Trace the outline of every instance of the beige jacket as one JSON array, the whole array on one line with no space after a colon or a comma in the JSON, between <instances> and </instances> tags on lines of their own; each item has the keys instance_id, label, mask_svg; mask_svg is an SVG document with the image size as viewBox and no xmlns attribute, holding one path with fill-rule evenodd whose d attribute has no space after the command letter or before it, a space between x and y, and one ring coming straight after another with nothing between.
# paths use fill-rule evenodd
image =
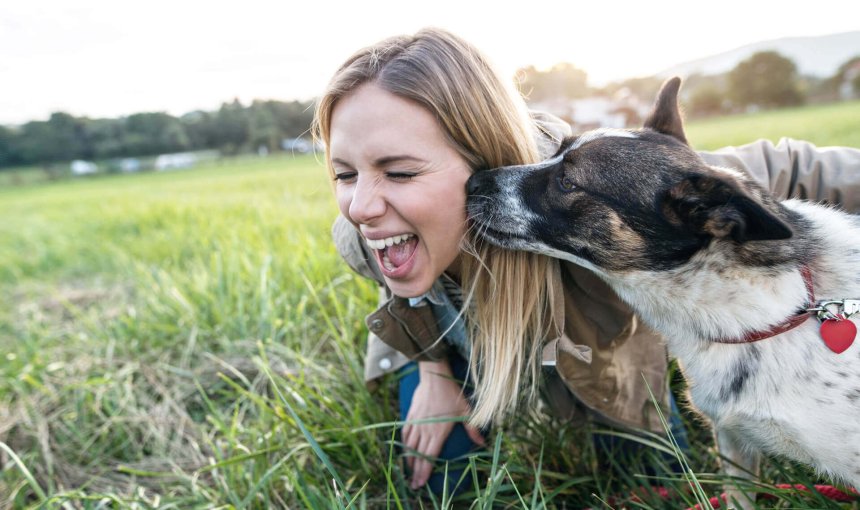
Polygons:
<instances>
[{"instance_id":1,"label":"beige jacket","mask_svg":"<svg viewBox=\"0 0 860 510\"><path fill-rule=\"evenodd\" d=\"M563 316L555 317L556 325L565 334L548 342L544 349L544 366L549 366L544 394L554 413L568 419L578 419L589 415L609 424L660 432L662 428L649 395L645 380L665 410L667 399L667 359L663 343L657 334L643 324L604 282L588 271L571 263L560 261L553 268L564 303ZM766 140L739 147L731 147L701 155L709 164L736 168L748 172L780 198L794 197L838 204L850 212L860 211L860 150L845 148L818 148L806 142L784 139L775 146ZM354 227L342 217L338 217L333 227L333 237L339 253L353 270L380 283L380 307L365 319L369 330L365 372L366 382L372 388L379 377L399 368L411 360L434 360L447 356L449 346L439 339L439 332L430 307L411 308L406 299L395 296L387 289L373 256ZM544 153L555 152L550 144L541 148Z\"/></svg>"}]
</instances>

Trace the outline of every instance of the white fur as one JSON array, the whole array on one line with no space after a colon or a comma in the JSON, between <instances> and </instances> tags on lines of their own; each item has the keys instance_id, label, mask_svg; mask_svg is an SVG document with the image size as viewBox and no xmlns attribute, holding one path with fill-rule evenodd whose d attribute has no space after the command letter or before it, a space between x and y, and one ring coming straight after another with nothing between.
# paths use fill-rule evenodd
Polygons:
<instances>
[{"instance_id":1,"label":"white fur","mask_svg":"<svg viewBox=\"0 0 860 510\"><path fill-rule=\"evenodd\" d=\"M577 149L585 144L600 138L609 137L638 138L638 136L635 132L627 130L614 128L599 128L587 132L576 138L567 151Z\"/></svg>"},{"instance_id":2,"label":"white fur","mask_svg":"<svg viewBox=\"0 0 860 510\"><path fill-rule=\"evenodd\" d=\"M787 457L810 465L822 472L860 488L860 339L840 355L828 350L819 334L819 321L813 317L800 326L778 336L748 344L714 343L714 338L737 338L750 331L765 330L789 317L806 299L806 289L798 267L774 275L760 269L734 266L716 250L709 249L700 258L704 265L688 264L676 270L664 272L634 272L602 276L646 321L666 337L670 353L681 361L694 405L712 419L726 453L758 450ZM855 255L860 248L860 225L856 219L833 209L799 201L787 201L782 204L808 218L823 241L820 256L811 267L816 300L860 297L860 260ZM726 383L739 375L732 370L755 357L755 366L738 395L726 398Z\"/></svg>"},{"instance_id":3,"label":"white fur","mask_svg":"<svg viewBox=\"0 0 860 510\"><path fill-rule=\"evenodd\" d=\"M722 343L717 340L734 339L781 324L807 302L807 291L799 264L768 268L740 265L729 241L716 240L679 268L663 271L626 270L609 271L530 237L531 222L539 220L522 199L518 176L500 184L505 197L498 220L508 226L505 231L519 237L509 247L535 251L583 265L601 276L642 318L666 338L670 353L681 361L694 404L713 421L721 452L739 466L725 469L731 474L756 473L759 452L780 455L813 466L817 471L860 488L860 338L839 355L831 351L820 336L820 323L814 316L790 331L752 343ZM809 220L818 255L810 265L816 300L860 299L860 219L825 206L790 199L782 204ZM635 133L619 130L599 130L582 135L555 158L529 168L538 169L559 163L566 153L604 136L636 137ZM712 167L716 171L743 183L750 178L732 168ZM752 198L760 198L761 192L753 187ZM510 220L510 216L521 214L521 220ZM860 323L860 314L849 320ZM738 500L746 508L750 501Z\"/></svg>"},{"instance_id":4,"label":"white fur","mask_svg":"<svg viewBox=\"0 0 860 510\"><path fill-rule=\"evenodd\" d=\"M574 139L572 143L552 158L543 161L532 165L520 165L524 171L538 170L560 163L564 157L568 153L581 147L585 144L600 138L608 137L639 138L636 133L628 130L612 128L601 128L589 131Z\"/></svg>"},{"instance_id":5,"label":"white fur","mask_svg":"<svg viewBox=\"0 0 860 510\"><path fill-rule=\"evenodd\" d=\"M509 247L536 251L581 265L600 275L643 319L666 338L670 354L680 360L691 391L692 402L713 421L721 451L736 465L725 468L732 476L757 471L759 451L782 456L813 466L817 471L860 488L860 339L839 355L826 346L819 333L820 323L814 316L788 332L753 343L721 343L714 340L742 338L746 333L765 330L785 321L807 303L808 295L799 264L778 269L741 266L728 250L732 249L726 241L715 241L678 269L662 271L629 270L614 272L535 240L516 239ZM790 199L782 204L810 221L820 254L811 266L816 300L860 298L860 219L829 207ZM499 184L505 196L503 221L521 213L522 221L507 231L527 239L535 214L523 203L517 177ZM741 180L747 180L732 169L714 168ZM743 508L749 507L739 492L731 491ZM534 168L557 163L562 155ZM731 382L744 379L736 392ZM600 137L587 135L582 143ZM850 320L858 325L860 314Z\"/></svg>"},{"instance_id":6,"label":"white fur","mask_svg":"<svg viewBox=\"0 0 860 510\"><path fill-rule=\"evenodd\" d=\"M513 190L519 189L519 183L530 173L524 170L522 171L510 172L505 174L503 178L498 179L502 192L498 197L498 204L500 208L510 212L505 214L504 220L498 220L494 222L494 227L503 229L509 232L523 233L528 232L532 223L539 219L539 216L524 204L518 195Z\"/></svg>"},{"instance_id":7,"label":"white fur","mask_svg":"<svg viewBox=\"0 0 860 510\"><path fill-rule=\"evenodd\" d=\"M743 266L734 262L726 242L717 240L678 269L662 271L629 270L613 272L539 242L519 240L512 247L531 250L579 264L596 272L650 325L665 336L670 353L680 360L691 391L692 402L713 421L721 451L741 468L727 468L731 474L757 470L758 451L780 455L811 465L820 472L860 487L860 339L840 355L825 346L819 332L819 322L814 316L798 327L780 335L752 343L720 343L713 340L742 338L745 333L766 330L792 316L809 298L799 266L776 269ZM860 298L860 220L829 207L789 199L782 204L810 220L815 238L821 238L820 255L811 266L816 300ZM505 194L505 219L518 214L523 221L510 231L527 236L530 222L536 215L522 202L518 176L499 183ZM744 376L740 391L733 391L730 383ZM747 363L749 374L742 374Z\"/></svg>"},{"instance_id":8,"label":"white fur","mask_svg":"<svg viewBox=\"0 0 860 510\"><path fill-rule=\"evenodd\" d=\"M738 180L743 181L749 181L749 176L743 172L734 168L729 167L715 166L711 166L710 168L729 175Z\"/></svg>"}]
</instances>

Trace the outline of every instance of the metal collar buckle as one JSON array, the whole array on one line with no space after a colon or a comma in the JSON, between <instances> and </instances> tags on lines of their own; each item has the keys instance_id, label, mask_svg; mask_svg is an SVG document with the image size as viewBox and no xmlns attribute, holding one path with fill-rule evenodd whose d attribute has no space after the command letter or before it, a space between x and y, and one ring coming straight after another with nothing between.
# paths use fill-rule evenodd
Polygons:
<instances>
[{"instance_id":1,"label":"metal collar buckle","mask_svg":"<svg viewBox=\"0 0 860 510\"><path fill-rule=\"evenodd\" d=\"M811 313L815 312L819 321L830 320L842 320L860 312L860 299L840 299L838 300L824 300L820 301L813 307L807 308L806 311ZM836 305L836 313L827 308Z\"/></svg>"}]
</instances>

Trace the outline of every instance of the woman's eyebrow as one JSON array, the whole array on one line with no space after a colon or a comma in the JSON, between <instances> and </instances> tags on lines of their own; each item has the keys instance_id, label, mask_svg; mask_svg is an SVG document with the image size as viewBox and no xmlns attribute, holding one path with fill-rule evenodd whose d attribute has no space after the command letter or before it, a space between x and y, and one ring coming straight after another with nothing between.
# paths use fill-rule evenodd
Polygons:
<instances>
[{"instance_id":1,"label":"woman's eyebrow","mask_svg":"<svg viewBox=\"0 0 860 510\"><path fill-rule=\"evenodd\" d=\"M352 165L346 161L342 159L338 158L332 158L331 161L334 165L334 163L350 168L352 168Z\"/></svg>"},{"instance_id":2,"label":"woman's eyebrow","mask_svg":"<svg viewBox=\"0 0 860 510\"><path fill-rule=\"evenodd\" d=\"M374 161L374 166L379 167L385 166L393 163L408 162L413 162L426 163L426 161L420 158L408 155L394 155L390 156L386 156L379 158Z\"/></svg>"},{"instance_id":3,"label":"woman's eyebrow","mask_svg":"<svg viewBox=\"0 0 860 510\"><path fill-rule=\"evenodd\" d=\"M394 163L407 162L411 162L426 163L426 160L414 156L406 155L394 155L390 156L383 156L373 161L373 167L383 167ZM353 168L353 165L342 159L336 157L331 159L331 163L341 165L349 168Z\"/></svg>"}]
</instances>

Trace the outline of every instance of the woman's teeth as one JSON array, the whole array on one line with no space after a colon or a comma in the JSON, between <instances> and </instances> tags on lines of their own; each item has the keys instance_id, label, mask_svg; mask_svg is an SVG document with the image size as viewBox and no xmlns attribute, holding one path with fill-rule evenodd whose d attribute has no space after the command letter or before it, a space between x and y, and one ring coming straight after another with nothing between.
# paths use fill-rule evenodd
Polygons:
<instances>
[{"instance_id":1,"label":"woman's teeth","mask_svg":"<svg viewBox=\"0 0 860 510\"><path fill-rule=\"evenodd\" d=\"M403 234L401 235L395 236L382 239L366 239L366 243L370 248L378 250L383 250L388 247L404 242L415 235L413 234Z\"/></svg>"},{"instance_id":2,"label":"woman's teeth","mask_svg":"<svg viewBox=\"0 0 860 510\"><path fill-rule=\"evenodd\" d=\"M381 259L385 269L391 271L397 268L391 261L389 257L388 248L392 246L404 243L416 235L407 233L382 239L365 239L368 246L373 249L380 251Z\"/></svg>"}]
</instances>

